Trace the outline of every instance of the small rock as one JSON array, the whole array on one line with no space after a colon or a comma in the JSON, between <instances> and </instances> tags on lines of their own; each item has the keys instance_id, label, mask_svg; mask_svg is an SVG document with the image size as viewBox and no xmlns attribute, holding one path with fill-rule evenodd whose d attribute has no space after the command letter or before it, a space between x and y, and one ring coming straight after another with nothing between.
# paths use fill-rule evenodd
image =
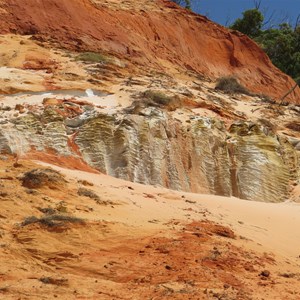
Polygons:
<instances>
[{"instance_id":1,"label":"small rock","mask_svg":"<svg viewBox=\"0 0 300 300\"><path fill-rule=\"evenodd\" d=\"M6 192L0 192L0 197L2 198L3 197L7 197L8 195L8 193Z\"/></svg>"},{"instance_id":2,"label":"small rock","mask_svg":"<svg viewBox=\"0 0 300 300\"><path fill-rule=\"evenodd\" d=\"M23 166L23 165L17 162L16 161L13 165L14 168L18 168Z\"/></svg>"},{"instance_id":3,"label":"small rock","mask_svg":"<svg viewBox=\"0 0 300 300\"><path fill-rule=\"evenodd\" d=\"M26 189L26 193L29 194L34 195L38 194L38 191L33 189Z\"/></svg>"},{"instance_id":4,"label":"small rock","mask_svg":"<svg viewBox=\"0 0 300 300\"><path fill-rule=\"evenodd\" d=\"M295 150L300 151L300 142L295 146Z\"/></svg>"},{"instance_id":5,"label":"small rock","mask_svg":"<svg viewBox=\"0 0 300 300\"><path fill-rule=\"evenodd\" d=\"M293 273L283 273L278 275L282 276L280 277L289 278L293 278L297 275Z\"/></svg>"},{"instance_id":6,"label":"small rock","mask_svg":"<svg viewBox=\"0 0 300 300\"><path fill-rule=\"evenodd\" d=\"M25 107L24 106L20 104L16 104L15 109L16 111L17 109L20 113L24 113L25 111Z\"/></svg>"},{"instance_id":7,"label":"small rock","mask_svg":"<svg viewBox=\"0 0 300 300\"><path fill-rule=\"evenodd\" d=\"M260 276L268 278L270 275L270 271L266 270L265 270L261 272L260 275Z\"/></svg>"},{"instance_id":8,"label":"small rock","mask_svg":"<svg viewBox=\"0 0 300 300\"><path fill-rule=\"evenodd\" d=\"M195 204L196 202L197 201L187 200L189 199L185 200L186 203Z\"/></svg>"},{"instance_id":9,"label":"small rock","mask_svg":"<svg viewBox=\"0 0 300 300\"><path fill-rule=\"evenodd\" d=\"M12 108L8 106L5 106L1 108L3 111L10 111Z\"/></svg>"},{"instance_id":10,"label":"small rock","mask_svg":"<svg viewBox=\"0 0 300 300\"><path fill-rule=\"evenodd\" d=\"M62 104L63 101L55 98L44 98L43 101L43 105L48 106L50 106Z\"/></svg>"}]
</instances>

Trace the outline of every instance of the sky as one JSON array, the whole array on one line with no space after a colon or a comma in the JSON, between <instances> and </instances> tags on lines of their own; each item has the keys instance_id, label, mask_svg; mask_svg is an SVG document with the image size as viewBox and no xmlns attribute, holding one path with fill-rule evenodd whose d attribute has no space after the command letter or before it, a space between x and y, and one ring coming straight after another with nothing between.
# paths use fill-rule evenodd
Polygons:
<instances>
[{"instance_id":1,"label":"sky","mask_svg":"<svg viewBox=\"0 0 300 300\"><path fill-rule=\"evenodd\" d=\"M192 4L192 8L194 11L206 16L213 21L223 25L229 25L233 23L237 18L242 16L242 12L248 9L255 8L254 0L191 0ZM265 14L267 19L272 15L274 15L273 22L275 26L284 21L287 21L294 25L297 17L300 13L300 0L261 0L260 10Z\"/></svg>"}]
</instances>

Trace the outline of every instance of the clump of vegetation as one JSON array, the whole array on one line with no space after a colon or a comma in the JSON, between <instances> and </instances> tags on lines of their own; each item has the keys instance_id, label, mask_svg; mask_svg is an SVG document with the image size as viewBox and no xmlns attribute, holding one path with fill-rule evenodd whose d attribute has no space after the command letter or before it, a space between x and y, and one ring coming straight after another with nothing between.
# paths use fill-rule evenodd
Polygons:
<instances>
[{"instance_id":1,"label":"clump of vegetation","mask_svg":"<svg viewBox=\"0 0 300 300\"><path fill-rule=\"evenodd\" d=\"M191 9L191 0L171 0L174 2L180 5L184 5L186 7L184 8Z\"/></svg>"},{"instance_id":2,"label":"clump of vegetation","mask_svg":"<svg viewBox=\"0 0 300 300\"><path fill-rule=\"evenodd\" d=\"M108 58L102 54L94 52L82 52L84 53L80 53L75 59L77 61L81 61L89 63L106 63L108 62Z\"/></svg>"},{"instance_id":3,"label":"clump of vegetation","mask_svg":"<svg viewBox=\"0 0 300 300\"><path fill-rule=\"evenodd\" d=\"M38 208L38 210L47 215L53 215L57 213L58 212L54 209L50 207L46 207L48 208Z\"/></svg>"},{"instance_id":4,"label":"clump of vegetation","mask_svg":"<svg viewBox=\"0 0 300 300\"><path fill-rule=\"evenodd\" d=\"M77 181L80 185L81 184L85 186L94 186L94 184L86 180L79 180Z\"/></svg>"},{"instance_id":5,"label":"clump of vegetation","mask_svg":"<svg viewBox=\"0 0 300 300\"><path fill-rule=\"evenodd\" d=\"M218 90L224 91L225 93L232 94L243 94L250 95L250 92L243 86L242 86L234 76L226 76L218 79L217 82L215 89Z\"/></svg>"},{"instance_id":6,"label":"clump of vegetation","mask_svg":"<svg viewBox=\"0 0 300 300\"><path fill-rule=\"evenodd\" d=\"M85 223L83 219L75 217L64 215L59 215L56 214L52 215L47 215L40 218L34 216L28 217L21 223L22 228L23 227L32 224L38 223L44 226L49 227L56 227L65 225L67 223L79 223L83 224Z\"/></svg>"},{"instance_id":7,"label":"clump of vegetation","mask_svg":"<svg viewBox=\"0 0 300 300\"><path fill-rule=\"evenodd\" d=\"M158 91L148 90L142 93L142 97L145 99L148 104L156 105L167 106L173 99L173 97L168 96L163 93Z\"/></svg>"},{"instance_id":8,"label":"clump of vegetation","mask_svg":"<svg viewBox=\"0 0 300 300\"><path fill-rule=\"evenodd\" d=\"M95 200L97 204L104 205L115 205L115 203L109 200L103 200L92 190L82 187L80 187L77 192L79 196L84 196L89 198Z\"/></svg>"},{"instance_id":9,"label":"clump of vegetation","mask_svg":"<svg viewBox=\"0 0 300 300\"><path fill-rule=\"evenodd\" d=\"M50 284L60 286L64 286L68 284L68 279L58 279L50 277L42 277L39 279L42 283L46 284Z\"/></svg>"},{"instance_id":10,"label":"clump of vegetation","mask_svg":"<svg viewBox=\"0 0 300 300\"><path fill-rule=\"evenodd\" d=\"M276 66L284 72L292 77L296 80L300 75L300 52L299 48L300 44L300 29L299 25L295 30L291 25L285 23L279 25L279 28L271 28L267 30L262 31L255 37L255 41L261 46L268 55L272 61L275 66Z\"/></svg>"},{"instance_id":11,"label":"clump of vegetation","mask_svg":"<svg viewBox=\"0 0 300 300\"><path fill-rule=\"evenodd\" d=\"M274 26L272 14L266 21L265 15L261 11L259 2L254 9L247 10L243 12L243 17L236 20L230 27L232 29L237 30L247 35L255 40L269 56L275 66L276 66L284 72L294 78L295 82L300 76L300 24L297 19L295 27L285 22Z\"/></svg>"},{"instance_id":12,"label":"clump of vegetation","mask_svg":"<svg viewBox=\"0 0 300 300\"><path fill-rule=\"evenodd\" d=\"M126 110L127 113L136 114L143 114L142 110L148 107L155 107L167 109L167 110L172 111L176 110L178 108L183 106L183 101L177 96L169 96L160 91L151 90L147 90L139 94L138 99L133 102Z\"/></svg>"},{"instance_id":13,"label":"clump of vegetation","mask_svg":"<svg viewBox=\"0 0 300 300\"><path fill-rule=\"evenodd\" d=\"M261 95L257 95L261 100L262 102L271 104L275 104L277 102L269 96L264 94L259 94Z\"/></svg>"},{"instance_id":14,"label":"clump of vegetation","mask_svg":"<svg viewBox=\"0 0 300 300\"><path fill-rule=\"evenodd\" d=\"M230 27L231 29L240 31L241 32L247 35L252 38L257 36L260 34L263 24L264 18L263 14L259 11L260 10L256 8L254 9L247 10L243 12L243 18L238 18Z\"/></svg>"},{"instance_id":15,"label":"clump of vegetation","mask_svg":"<svg viewBox=\"0 0 300 300\"><path fill-rule=\"evenodd\" d=\"M31 189L40 188L46 186L54 189L60 186L66 182L63 176L59 172L52 169L33 169L33 170L26 172L21 179L22 183L23 186L28 188Z\"/></svg>"},{"instance_id":16,"label":"clump of vegetation","mask_svg":"<svg viewBox=\"0 0 300 300\"><path fill-rule=\"evenodd\" d=\"M92 199L96 201L100 201L100 197L93 191L86 188L80 187L78 190L78 195L80 196L84 196Z\"/></svg>"}]
</instances>

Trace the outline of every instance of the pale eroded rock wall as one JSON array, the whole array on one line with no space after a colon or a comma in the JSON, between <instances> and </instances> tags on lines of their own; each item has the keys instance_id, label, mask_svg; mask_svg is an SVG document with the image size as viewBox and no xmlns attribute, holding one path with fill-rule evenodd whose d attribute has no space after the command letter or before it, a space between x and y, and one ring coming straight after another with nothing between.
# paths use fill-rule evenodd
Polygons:
<instances>
[{"instance_id":1,"label":"pale eroded rock wall","mask_svg":"<svg viewBox=\"0 0 300 300\"><path fill-rule=\"evenodd\" d=\"M71 120L65 118L52 107L46 107L41 115L31 113L15 119L1 127L0 134L0 149L4 152L26 153L33 150L38 151L50 150L64 156L79 156L91 166L107 174L130 181L154 185L159 185L178 190L233 196L251 200L274 202L282 201L288 198L292 181L298 178L298 153L286 139L270 132L262 125L244 122L235 122L227 132L223 123L215 119L193 116L186 122L182 122L173 118L171 113L155 108L148 107L138 114L129 114L121 113L113 115L102 114L90 111L85 117L79 116Z\"/></svg>"}]
</instances>

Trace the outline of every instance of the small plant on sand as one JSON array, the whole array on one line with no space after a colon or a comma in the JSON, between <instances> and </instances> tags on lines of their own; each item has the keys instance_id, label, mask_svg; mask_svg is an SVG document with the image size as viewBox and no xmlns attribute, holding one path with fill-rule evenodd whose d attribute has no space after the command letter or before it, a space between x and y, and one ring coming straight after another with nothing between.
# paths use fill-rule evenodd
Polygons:
<instances>
[{"instance_id":1,"label":"small plant on sand","mask_svg":"<svg viewBox=\"0 0 300 300\"><path fill-rule=\"evenodd\" d=\"M75 217L64 215L60 215L57 214L53 215L47 215L40 218L34 216L28 217L21 223L22 228L23 227L31 224L38 223L47 227L63 226L67 223L79 223L83 224L86 223L82 219Z\"/></svg>"},{"instance_id":2,"label":"small plant on sand","mask_svg":"<svg viewBox=\"0 0 300 300\"><path fill-rule=\"evenodd\" d=\"M89 189L81 187L78 190L78 195L80 196L84 196L92 199L98 201L100 201L100 197L93 191Z\"/></svg>"},{"instance_id":3,"label":"small plant on sand","mask_svg":"<svg viewBox=\"0 0 300 300\"><path fill-rule=\"evenodd\" d=\"M81 61L89 63L106 63L108 62L108 58L105 56L99 53L93 52L82 52L84 53L80 53L75 59L77 61Z\"/></svg>"},{"instance_id":4,"label":"small plant on sand","mask_svg":"<svg viewBox=\"0 0 300 300\"><path fill-rule=\"evenodd\" d=\"M173 98L164 94L164 93L158 91L148 90L142 93L142 97L151 104L151 103L154 104L165 106L169 104L172 100Z\"/></svg>"},{"instance_id":5,"label":"small plant on sand","mask_svg":"<svg viewBox=\"0 0 300 300\"><path fill-rule=\"evenodd\" d=\"M261 100L262 102L271 104L275 104L277 102L269 96L264 94L259 94L261 95L257 95Z\"/></svg>"},{"instance_id":6,"label":"small plant on sand","mask_svg":"<svg viewBox=\"0 0 300 300\"><path fill-rule=\"evenodd\" d=\"M96 203L102 205L114 205L115 203L109 200L103 200L92 190L82 187L80 187L77 192L79 196L82 196L87 197L91 199L95 200Z\"/></svg>"},{"instance_id":7,"label":"small plant on sand","mask_svg":"<svg viewBox=\"0 0 300 300\"><path fill-rule=\"evenodd\" d=\"M217 81L217 83L215 89L218 90L224 91L225 93L232 94L243 94L250 95L251 93L243 86L242 86L234 76L226 76L224 77L220 77Z\"/></svg>"},{"instance_id":8,"label":"small plant on sand","mask_svg":"<svg viewBox=\"0 0 300 300\"><path fill-rule=\"evenodd\" d=\"M127 108L125 112L133 114L137 114L141 113L144 108L151 107L155 107L165 109L169 111L173 111L180 107L182 107L182 102L180 98L176 95L174 96L169 96L160 91L156 91L150 89L140 93L139 92L138 99L133 102L130 107Z\"/></svg>"},{"instance_id":9,"label":"small plant on sand","mask_svg":"<svg viewBox=\"0 0 300 300\"><path fill-rule=\"evenodd\" d=\"M50 169L43 169L39 168L41 169L34 169L27 172L23 175L21 179L22 183L23 186L28 188L31 189L41 188L46 186L52 189L55 189L65 184L66 182L63 175L62 175L57 171Z\"/></svg>"},{"instance_id":10,"label":"small plant on sand","mask_svg":"<svg viewBox=\"0 0 300 300\"><path fill-rule=\"evenodd\" d=\"M54 278L50 277L42 277L39 279L42 283L46 284L50 284L59 286L63 286L68 285L68 279L61 278L61 279Z\"/></svg>"}]
</instances>

